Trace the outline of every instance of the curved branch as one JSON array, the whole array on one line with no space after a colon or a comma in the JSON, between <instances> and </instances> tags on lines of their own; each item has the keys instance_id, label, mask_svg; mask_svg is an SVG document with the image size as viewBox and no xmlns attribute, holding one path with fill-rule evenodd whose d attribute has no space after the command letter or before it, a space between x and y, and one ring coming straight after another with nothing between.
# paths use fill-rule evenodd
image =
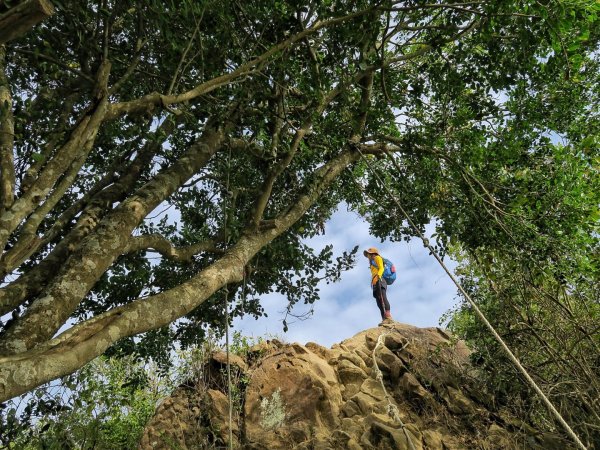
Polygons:
<instances>
[{"instance_id":1,"label":"curved branch","mask_svg":"<svg viewBox=\"0 0 600 450\"><path fill-rule=\"evenodd\" d=\"M218 88L229 84L238 79L256 72L266 62L297 42L302 40L324 28L336 25L347 21L365 14L365 12L375 9L375 7L371 7L361 10L348 15L327 20L315 22L312 26L273 46L261 55L247 62L240 65L234 70L207 81L186 92L175 95L165 95L155 92L132 101L112 104L107 114L107 119L113 119L128 114L136 114L149 112L160 106L164 107L189 101L209 93Z\"/></svg>"},{"instance_id":2,"label":"curved branch","mask_svg":"<svg viewBox=\"0 0 600 450\"><path fill-rule=\"evenodd\" d=\"M15 354L23 352L51 338L70 316L79 303L127 246L131 234L148 213L157 206L203 166L222 145L224 141L224 130L208 128L204 133L175 164L164 170L143 186L114 210L105 216L95 230L84 239L77 249L61 267L59 273L32 303L23 316L18 319L4 332L0 346L0 354Z\"/></svg>"},{"instance_id":3,"label":"curved branch","mask_svg":"<svg viewBox=\"0 0 600 450\"><path fill-rule=\"evenodd\" d=\"M186 282L168 291L145 298L138 299L127 305L121 306L75 326L53 339L30 350L11 356L0 358L0 402L7 400L45 382L73 372L89 361L103 353L110 345L122 338L165 326L196 308L223 286L243 280L244 268L263 247L286 231L301 218L304 214L346 168L360 158L360 153L350 150L346 150L315 171L310 185L295 199L291 208L274 221L274 228L257 233L248 230L221 258Z\"/></svg>"},{"instance_id":4,"label":"curved branch","mask_svg":"<svg viewBox=\"0 0 600 450\"><path fill-rule=\"evenodd\" d=\"M222 254L223 250L217 248L216 244L224 240L217 238L182 247L174 247L171 242L163 236L159 234L151 234L133 237L124 251L124 253L131 253L139 251L152 249L159 253L163 256L174 261L187 262L191 261L192 257L201 252L206 252Z\"/></svg>"}]
</instances>

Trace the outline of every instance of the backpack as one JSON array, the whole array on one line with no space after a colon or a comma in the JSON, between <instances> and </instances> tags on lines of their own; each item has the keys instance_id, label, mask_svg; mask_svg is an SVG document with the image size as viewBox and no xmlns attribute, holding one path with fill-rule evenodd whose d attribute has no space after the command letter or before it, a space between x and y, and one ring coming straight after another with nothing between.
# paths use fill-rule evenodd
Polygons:
<instances>
[{"instance_id":1,"label":"backpack","mask_svg":"<svg viewBox=\"0 0 600 450\"><path fill-rule=\"evenodd\" d=\"M384 270L383 277L387 284L388 285L389 285L393 284L396 279L396 270L394 265L391 261L387 259L382 257L382 258L384 265ZM373 261L370 263L376 267L376 263Z\"/></svg>"}]
</instances>

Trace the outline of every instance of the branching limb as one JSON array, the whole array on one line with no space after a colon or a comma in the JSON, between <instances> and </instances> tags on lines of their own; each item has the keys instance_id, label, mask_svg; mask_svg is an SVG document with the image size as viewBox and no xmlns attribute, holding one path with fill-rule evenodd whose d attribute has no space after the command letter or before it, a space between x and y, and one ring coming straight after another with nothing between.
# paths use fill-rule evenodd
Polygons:
<instances>
[{"instance_id":1,"label":"branching limb","mask_svg":"<svg viewBox=\"0 0 600 450\"><path fill-rule=\"evenodd\" d=\"M81 197L62 213L59 218L55 221L50 229L45 233L41 240L41 244L40 248L52 242L78 214L82 213L84 210L98 194L119 178L116 172L116 166L124 164L123 158L118 158L112 168L108 170L106 175Z\"/></svg>"},{"instance_id":2,"label":"branching limb","mask_svg":"<svg viewBox=\"0 0 600 450\"><path fill-rule=\"evenodd\" d=\"M207 81L186 92L175 95L165 95L155 92L133 101L112 104L107 114L107 119L113 119L128 114L136 114L149 112L157 108L186 102L207 94L218 88L229 84L243 77L258 71L262 65L266 63L272 58L280 54L286 49L298 42L322 29L346 22L354 18L365 14L365 10L361 10L348 15L317 22L310 27L273 46L259 56L222 75ZM371 7L366 10L372 10L376 7Z\"/></svg>"},{"instance_id":3,"label":"branching limb","mask_svg":"<svg viewBox=\"0 0 600 450\"><path fill-rule=\"evenodd\" d=\"M37 178L32 184L29 190L13 203L10 209L0 216L0 248L4 248L10 235L14 231L24 218L34 211L37 207L46 197L54 185L72 163L76 159L89 148L86 144L95 137L107 111L108 103L106 91L110 66L108 63L101 65L95 90L101 98L89 114L84 117L75 128L68 141L46 165Z\"/></svg>"},{"instance_id":4,"label":"branching limb","mask_svg":"<svg viewBox=\"0 0 600 450\"><path fill-rule=\"evenodd\" d=\"M302 140L312 125L312 119L310 115L304 122L302 126L296 131L288 152L283 159L273 166L263 183L258 197L253 207L253 211L251 223L254 229L258 229L269 200L271 196L274 184L277 179L290 164L299 147Z\"/></svg>"},{"instance_id":5,"label":"branching limb","mask_svg":"<svg viewBox=\"0 0 600 450\"><path fill-rule=\"evenodd\" d=\"M141 298L81 323L48 342L40 343L36 348L10 356L0 358L0 401L4 401L52 379L71 373L95 357L103 353L108 347L121 338L165 326L196 308L224 285L243 281L244 268L261 249L288 229L306 212L347 166L357 161L361 155L348 149L315 171L310 185L305 187L304 193L297 197L289 210L275 220L275 227L260 233L248 231L221 258L188 281L168 291L145 298ZM26 372L28 376L23 378L19 375Z\"/></svg>"},{"instance_id":6,"label":"branching limb","mask_svg":"<svg viewBox=\"0 0 600 450\"><path fill-rule=\"evenodd\" d=\"M14 202L10 209L0 216L0 248L4 248L10 235L25 217L30 214L47 195L55 182L60 176L73 159L73 154L78 155L77 148L81 148L82 143L86 142L96 134L102 118L106 110L107 103L104 99L92 115L85 118L76 129L68 142L47 165L30 189Z\"/></svg>"},{"instance_id":7,"label":"branching limb","mask_svg":"<svg viewBox=\"0 0 600 450\"><path fill-rule=\"evenodd\" d=\"M123 76L112 85L108 91L109 95L113 95L114 93L118 92L121 87L131 76L135 71L141 60L143 48L147 41L147 39L138 44L138 47L134 56L128 66Z\"/></svg>"},{"instance_id":8,"label":"branching limb","mask_svg":"<svg viewBox=\"0 0 600 450\"><path fill-rule=\"evenodd\" d=\"M143 250L153 250L165 257L172 260L182 262L188 262L192 260L192 257L201 252L207 252L219 254L224 252L216 246L219 242L223 242L222 236L213 239L182 247L174 247L171 242L163 236L159 234L151 234L132 237L124 252L125 253L131 253Z\"/></svg>"},{"instance_id":9,"label":"branching limb","mask_svg":"<svg viewBox=\"0 0 600 450\"><path fill-rule=\"evenodd\" d=\"M41 146L39 156L25 170L20 181L20 191L22 195L28 191L36 180L39 173L53 154L66 134L72 119L73 107L81 95L75 91L71 94L65 97L62 108L53 131L48 136L46 144ZM40 105L33 106L32 110L45 107L41 105L43 97L45 97L50 100L55 100L61 94L55 89L48 95L39 95L34 101L34 103L40 102ZM79 118L82 120L84 116Z\"/></svg>"},{"instance_id":10,"label":"branching limb","mask_svg":"<svg viewBox=\"0 0 600 450\"><path fill-rule=\"evenodd\" d=\"M370 69L357 74L345 82L340 84L322 97L314 112L307 117L300 128L296 132L292 141L289 151L281 161L273 167L263 184L261 190L261 194L258 198L253 208L252 227L256 230L260 224L275 182L277 178L288 167L297 151L304 137L311 127L313 118L321 115L329 104L345 89L351 84L356 81L366 83L367 88L363 92L361 99L360 112L356 129L357 133L353 135L353 139L358 139L358 134L364 128L366 121L366 116L370 99L372 83L373 79L372 74L372 67Z\"/></svg>"},{"instance_id":11,"label":"branching limb","mask_svg":"<svg viewBox=\"0 0 600 450\"><path fill-rule=\"evenodd\" d=\"M87 235L93 231L109 207L115 202L122 200L133 188L142 170L147 167L165 139L175 127L179 120L166 118L154 134L154 138L149 140L133 161L128 165L123 165L116 175L109 173L100 185L92 189L62 215L42 238L33 242L31 247L26 249L31 255L51 242L62 229L76 214L81 213L75 226L56 246L44 260L14 281L6 286L0 289L0 315L9 312L24 302L38 295L57 273L62 264ZM113 180L113 176L120 177L117 182L103 189Z\"/></svg>"},{"instance_id":12,"label":"branching limb","mask_svg":"<svg viewBox=\"0 0 600 450\"><path fill-rule=\"evenodd\" d=\"M23 352L34 347L51 338L70 316L79 303L127 246L132 232L150 211L179 188L182 184L207 163L210 158L224 143L224 130L208 128L204 133L175 164L164 170L143 186L114 210L107 214L93 232L84 239L77 249L62 265L58 274L31 304L24 315L16 320L4 333L0 345L0 354L14 354Z\"/></svg>"},{"instance_id":13,"label":"branching limb","mask_svg":"<svg viewBox=\"0 0 600 450\"><path fill-rule=\"evenodd\" d=\"M71 187L93 146L95 134L84 144L84 150L71 165L67 172L62 178L47 200L38 208L30 216L22 227L20 232L20 236L17 242L2 258L0 265L0 273L8 273L15 269L38 249L43 240L38 237L37 232L38 227L48 214L56 205Z\"/></svg>"},{"instance_id":14,"label":"branching limb","mask_svg":"<svg viewBox=\"0 0 600 450\"><path fill-rule=\"evenodd\" d=\"M11 90L5 72L5 49L3 45L0 45L0 212L4 211L12 205L14 196L15 180L14 157L13 151L14 139L14 123Z\"/></svg>"}]
</instances>

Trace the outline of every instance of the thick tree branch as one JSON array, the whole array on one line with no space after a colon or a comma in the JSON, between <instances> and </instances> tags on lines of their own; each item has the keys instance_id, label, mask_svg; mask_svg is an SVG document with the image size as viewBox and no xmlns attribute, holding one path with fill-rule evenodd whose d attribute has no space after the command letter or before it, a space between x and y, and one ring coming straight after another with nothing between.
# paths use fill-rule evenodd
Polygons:
<instances>
[{"instance_id":1,"label":"thick tree branch","mask_svg":"<svg viewBox=\"0 0 600 450\"><path fill-rule=\"evenodd\" d=\"M24 34L36 25L51 16L54 12L54 8L52 4L49 0L26 0L23 1L0 16L0 45L18 37Z\"/></svg>"},{"instance_id":2,"label":"thick tree branch","mask_svg":"<svg viewBox=\"0 0 600 450\"><path fill-rule=\"evenodd\" d=\"M10 209L0 215L0 248L4 248L10 235L27 215L33 212L46 197L55 183L74 160L89 148L86 143L95 137L106 112L108 103L105 96L90 115L86 115L73 132L69 140L47 164L29 190L13 203Z\"/></svg>"},{"instance_id":3,"label":"thick tree branch","mask_svg":"<svg viewBox=\"0 0 600 450\"><path fill-rule=\"evenodd\" d=\"M62 198L69 188L70 189L93 146L95 135L94 133L84 145L84 150L71 165L56 187L43 204L32 213L20 230L20 237L16 244L4 255L0 264L0 273L5 273L10 272L16 268L34 253L44 241L37 234L37 229L47 215L56 205Z\"/></svg>"},{"instance_id":4,"label":"thick tree branch","mask_svg":"<svg viewBox=\"0 0 600 450\"><path fill-rule=\"evenodd\" d=\"M71 373L95 357L100 355L112 344L122 338L165 326L196 308L217 291L227 284L239 282L243 279L244 268L263 247L285 232L300 219L303 215L346 168L360 158L360 153L350 150L346 150L315 171L311 184L293 202L287 212L276 219L273 228L258 233L250 231L242 236L221 258L188 281L168 291L146 298L140 298L127 305L119 307L77 325L59 336L28 351L11 356L0 358L0 402L16 396L52 379ZM372 153L381 153L378 149Z\"/></svg>"},{"instance_id":5,"label":"thick tree branch","mask_svg":"<svg viewBox=\"0 0 600 450\"><path fill-rule=\"evenodd\" d=\"M0 45L0 212L2 212L10 207L13 203L15 183L14 156L13 152L14 138L14 124L12 99L10 87L5 72L5 49L4 45Z\"/></svg>"},{"instance_id":6,"label":"thick tree branch","mask_svg":"<svg viewBox=\"0 0 600 450\"><path fill-rule=\"evenodd\" d=\"M26 273L8 285L0 289L0 315L7 313L21 304L25 301L38 295L56 273L71 252L77 248L83 238L93 231L109 207L114 203L122 200L133 188L140 174L150 163L153 157L174 128L180 119L166 118L143 147L129 165L123 165L116 175L118 181L104 189L105 185L93 189L85 195L62 215L42 238L33 242L31 247L25 249L31 254L37 251L52 240L69 221L84 208L75 226L56 246L47 257ZM103 183L109 183L114 175L110 173Z\"/></svg>"},{"instance_id":7,"label":"thick tree branch","mask_svg":"<svg viewBox=\"0 0 600 450\"><path fill-rule=\"evenodd\" d=\"M123 253L131 253L143 250L153 250L159 253L163 256L174 261L187 262L191 261L192 257L202 252L208 252L218 254L222 254L224 250L218 249L217 244L223 241L222 237L219 237L187 246L179 247L173 246L171 242L163 236L159 234L151 234L132 237L125 249Z\"/></svg>"},{"instance_id":8,"label":"thick tree branch","mask_svg":"<svg viewBox=\"0 0 600 450\"><path fill-rule=\"evenodd\" d=\"M41 222L72 184L87 156L89 150L83 154L74 163L47 201L31 215L23 226L18 240L10 251L5 254L0 263L0 273L8 273L16 268L27 258L51 241L70 220L81 210L81 206L86 205L73 230L59 245L67 244L71 249L84 237L91 232L111 204L120 200L131 190L141 172L150 162L152 158L175 127L178 121L166 118L153 134L153 138L147 142L131 164L118 168L123 163L116 159L114 168L110 168L105 183L115 178L121 177L118 182L106 189L102 186L96 186L64 213L42 237L38 237L37 230ZM93 138L87 144L93 145ZM3 304L0 300L0 312ZM112 171L118 169L117 175Z\"/></svg>"},{"instance_id":9,"label":"thick tree branch","mask_svg":"<svg viewBox=\"0 0 600 450\"><path fill-rule=\"evenodd\" d=\"M215 130L208 128L204 133L177 162L157 175L115 209L105 216L95 231L85 238L78 249L62 266L58 275L31 304L24 315L5 331L0 342L0 354L8 354L21 353L49 339L65 322L86 294L126 247L132 232L146 216L150 212L202 167L224 143L224 130Z\"/></svg>"}]
</instances>

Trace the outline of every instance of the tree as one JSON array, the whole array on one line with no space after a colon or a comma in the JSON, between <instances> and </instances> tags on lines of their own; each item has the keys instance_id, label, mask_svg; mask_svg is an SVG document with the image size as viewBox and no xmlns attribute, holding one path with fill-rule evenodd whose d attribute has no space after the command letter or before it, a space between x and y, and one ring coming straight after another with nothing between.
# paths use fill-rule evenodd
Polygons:
<instances>
[{"instance_id":1,"label":"tree","mask_svg":"<svg viewBox=\"0 0 600 450\"><path fill-rule=\"evenodd\" d=\"M541 4L509 1L432 3L384 1L332 2L177 2L94 2L55 2L57 12L31 32L8 43L0 63L2 104L0 234L3 251L0 266L5 282L0 291L0 313L11 315L0 335L0 399L8 399L52 379L70 373L105 351L146 351L199 338L199 324L219 319L224 290L256 296L274 289L287 293L291 302L316 300L315 282L323 266L332 280L353 260L353 252L334 259L331 248L316 256L300 239L319 233L331 213L343 200L371 220L373 233L402 240L415 232L399 224L394 206L377 195L378 203L369 202L370 193L382 190L365 170L365 157L372 159L421 228L434 216L440 218L440 249L457 241L469 249L500 248L506 227L502 206L529 194L527 189L503 175L533 168L545 156L534 151L544 133L556 129L519 122L519 129L511 129L506 119L521 113L510 107L531 82L562 78L587 80L597 42L597 5L582 2ZM590 106L575 88L568 94L561 120L575 122L568 114ZM565 152L578 155L588 136L571 134ZM171 219L152 220L156 208L172 210ZM242 304L243 312L261 313L255 300ZM588 168L593 152L571 162ZM578 203L588 209L594 200L591 196ZM522 105L527 112L539 105Z\"/></svg>"}]
</instances>

